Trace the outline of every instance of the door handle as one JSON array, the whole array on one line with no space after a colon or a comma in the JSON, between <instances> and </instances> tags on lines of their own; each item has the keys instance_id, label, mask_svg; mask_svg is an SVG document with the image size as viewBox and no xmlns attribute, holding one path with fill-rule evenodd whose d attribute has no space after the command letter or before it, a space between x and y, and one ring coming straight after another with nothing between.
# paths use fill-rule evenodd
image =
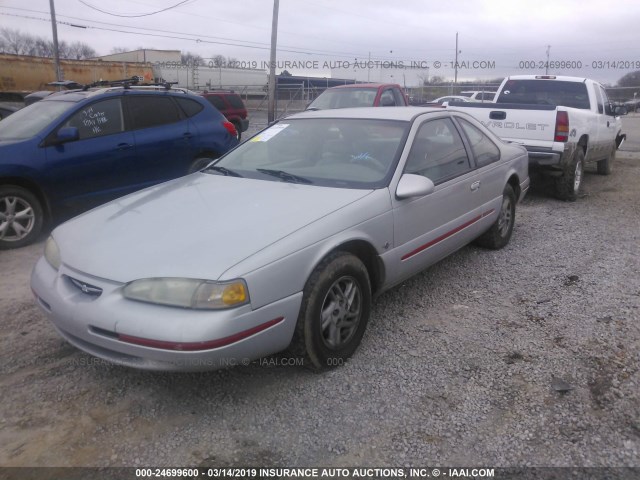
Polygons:
<instances>
[{"instance_id":1,"label":"door handle","mask_svg":"<svg viewBox=\"0 0 640 480\"><path fill-rule=\"evenodd\" d=\"M471 190L474 191L478 190L479 189L481 184L480 181L475 181L477 182L472 183L470 187Z\"/></svg>"},{"instance_id":2,"label":"door handle","mask_svg":"<svg viewBox=\"0 0 640 480\"><path fill-rule=\"evenodd\" d=\"M121 143L117 145L117 149L120 150L124 150L128 149L133 148L133 145L128 143Z\"/></svg>"},{"instance_id":3,"label":"door handle","mask_svg":"<svg viewBox=\"0 0 640 480\"><path fill-rule=\"evenodd\" d=\"M189 132L187 132L183 134L183 137L187 139L191 139L193 135Z\"/></svg>"}]
</instances>

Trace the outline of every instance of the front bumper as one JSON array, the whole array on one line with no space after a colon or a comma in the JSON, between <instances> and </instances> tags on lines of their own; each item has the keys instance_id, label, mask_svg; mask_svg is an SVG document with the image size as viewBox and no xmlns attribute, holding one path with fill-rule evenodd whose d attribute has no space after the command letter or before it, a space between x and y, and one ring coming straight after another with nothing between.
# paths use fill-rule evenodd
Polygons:
<instances>
[{"instance_id":1,"label":"front bumper","mask_svg":"<svg viewBox=\"0 0 640 480\"><path fill-rule=\"evenodd\" d=\"M249 306L219 311L194 310L162 306L128 300L121 295L122 284L91 276L64 266L57 271L42 257L32 272L31 287L39 304L59 332L69 343L90 354L113 363L141 369L172 371L187 371L210 370L238 365L247 365L250 361L285 349L292 339L302 299L301 292L254 310Z\"/></svg>"}]
</instances>

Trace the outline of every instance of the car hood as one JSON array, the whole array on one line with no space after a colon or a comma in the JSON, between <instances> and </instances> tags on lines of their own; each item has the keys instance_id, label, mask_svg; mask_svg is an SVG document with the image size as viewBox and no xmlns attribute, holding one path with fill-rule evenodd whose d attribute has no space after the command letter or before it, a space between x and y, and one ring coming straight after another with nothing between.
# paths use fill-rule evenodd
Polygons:
<instances>
[{"instance_id":1,"label":"car hood","mask_svg":"<svg viewBox=\"0 0 640 480\"><path fill-rule=\"evenodd\" d=\"M93 276L124 283L140 278L161 277L183 277L216 280L229 268L299 229L368 195L372 190L341 189L197 173L132 194L92 210L58 227L52 234L60 248L62 262L67 266Z\"/></svg>"}]
</instances>

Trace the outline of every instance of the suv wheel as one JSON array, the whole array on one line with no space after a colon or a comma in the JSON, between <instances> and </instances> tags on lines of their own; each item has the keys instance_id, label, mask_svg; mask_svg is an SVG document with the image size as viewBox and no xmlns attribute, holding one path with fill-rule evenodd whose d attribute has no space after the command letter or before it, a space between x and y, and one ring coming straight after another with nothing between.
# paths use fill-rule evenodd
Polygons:
<instances>
[{"instance_id":1,"label":"suv wheel","mask_svg":"<svg viewBox=\"0 0 640 480\"><path fill-rule=\"evenodd\" d=\"M21 187L11 185L0 187L0 249L18 248L33 243L40 233L43 223L43 212L39 199L29 191Z\"/></svg>"}]
</instances>

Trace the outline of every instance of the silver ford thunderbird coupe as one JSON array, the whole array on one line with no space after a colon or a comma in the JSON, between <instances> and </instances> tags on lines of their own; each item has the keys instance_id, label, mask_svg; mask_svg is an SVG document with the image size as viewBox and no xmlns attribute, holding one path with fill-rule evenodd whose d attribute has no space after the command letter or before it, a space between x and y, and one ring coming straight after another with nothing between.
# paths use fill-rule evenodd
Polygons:
<instances>
[{"instance_id":1,"label":"silver ford thunderbird coupe","mask_svg":"<svg viewBox=\"0 0 640 480\"><path fill-rule=\"evenodd\" d=\"M113 363L153 370L207 370L240 364L288 349L314 369L327 369L341 364L354 353L364 334L371 311L372 298L473 241L495 250L508 244L514 225L516 205L529 187L527 151L520 146L504 143L470 116L450 109L399 107L308 111L280 120L201 171L115 200L57 227L46 242L44 254L32 272L31 285L38 302L60 334L75 347Z\"/></svg>"}]
</instances>

